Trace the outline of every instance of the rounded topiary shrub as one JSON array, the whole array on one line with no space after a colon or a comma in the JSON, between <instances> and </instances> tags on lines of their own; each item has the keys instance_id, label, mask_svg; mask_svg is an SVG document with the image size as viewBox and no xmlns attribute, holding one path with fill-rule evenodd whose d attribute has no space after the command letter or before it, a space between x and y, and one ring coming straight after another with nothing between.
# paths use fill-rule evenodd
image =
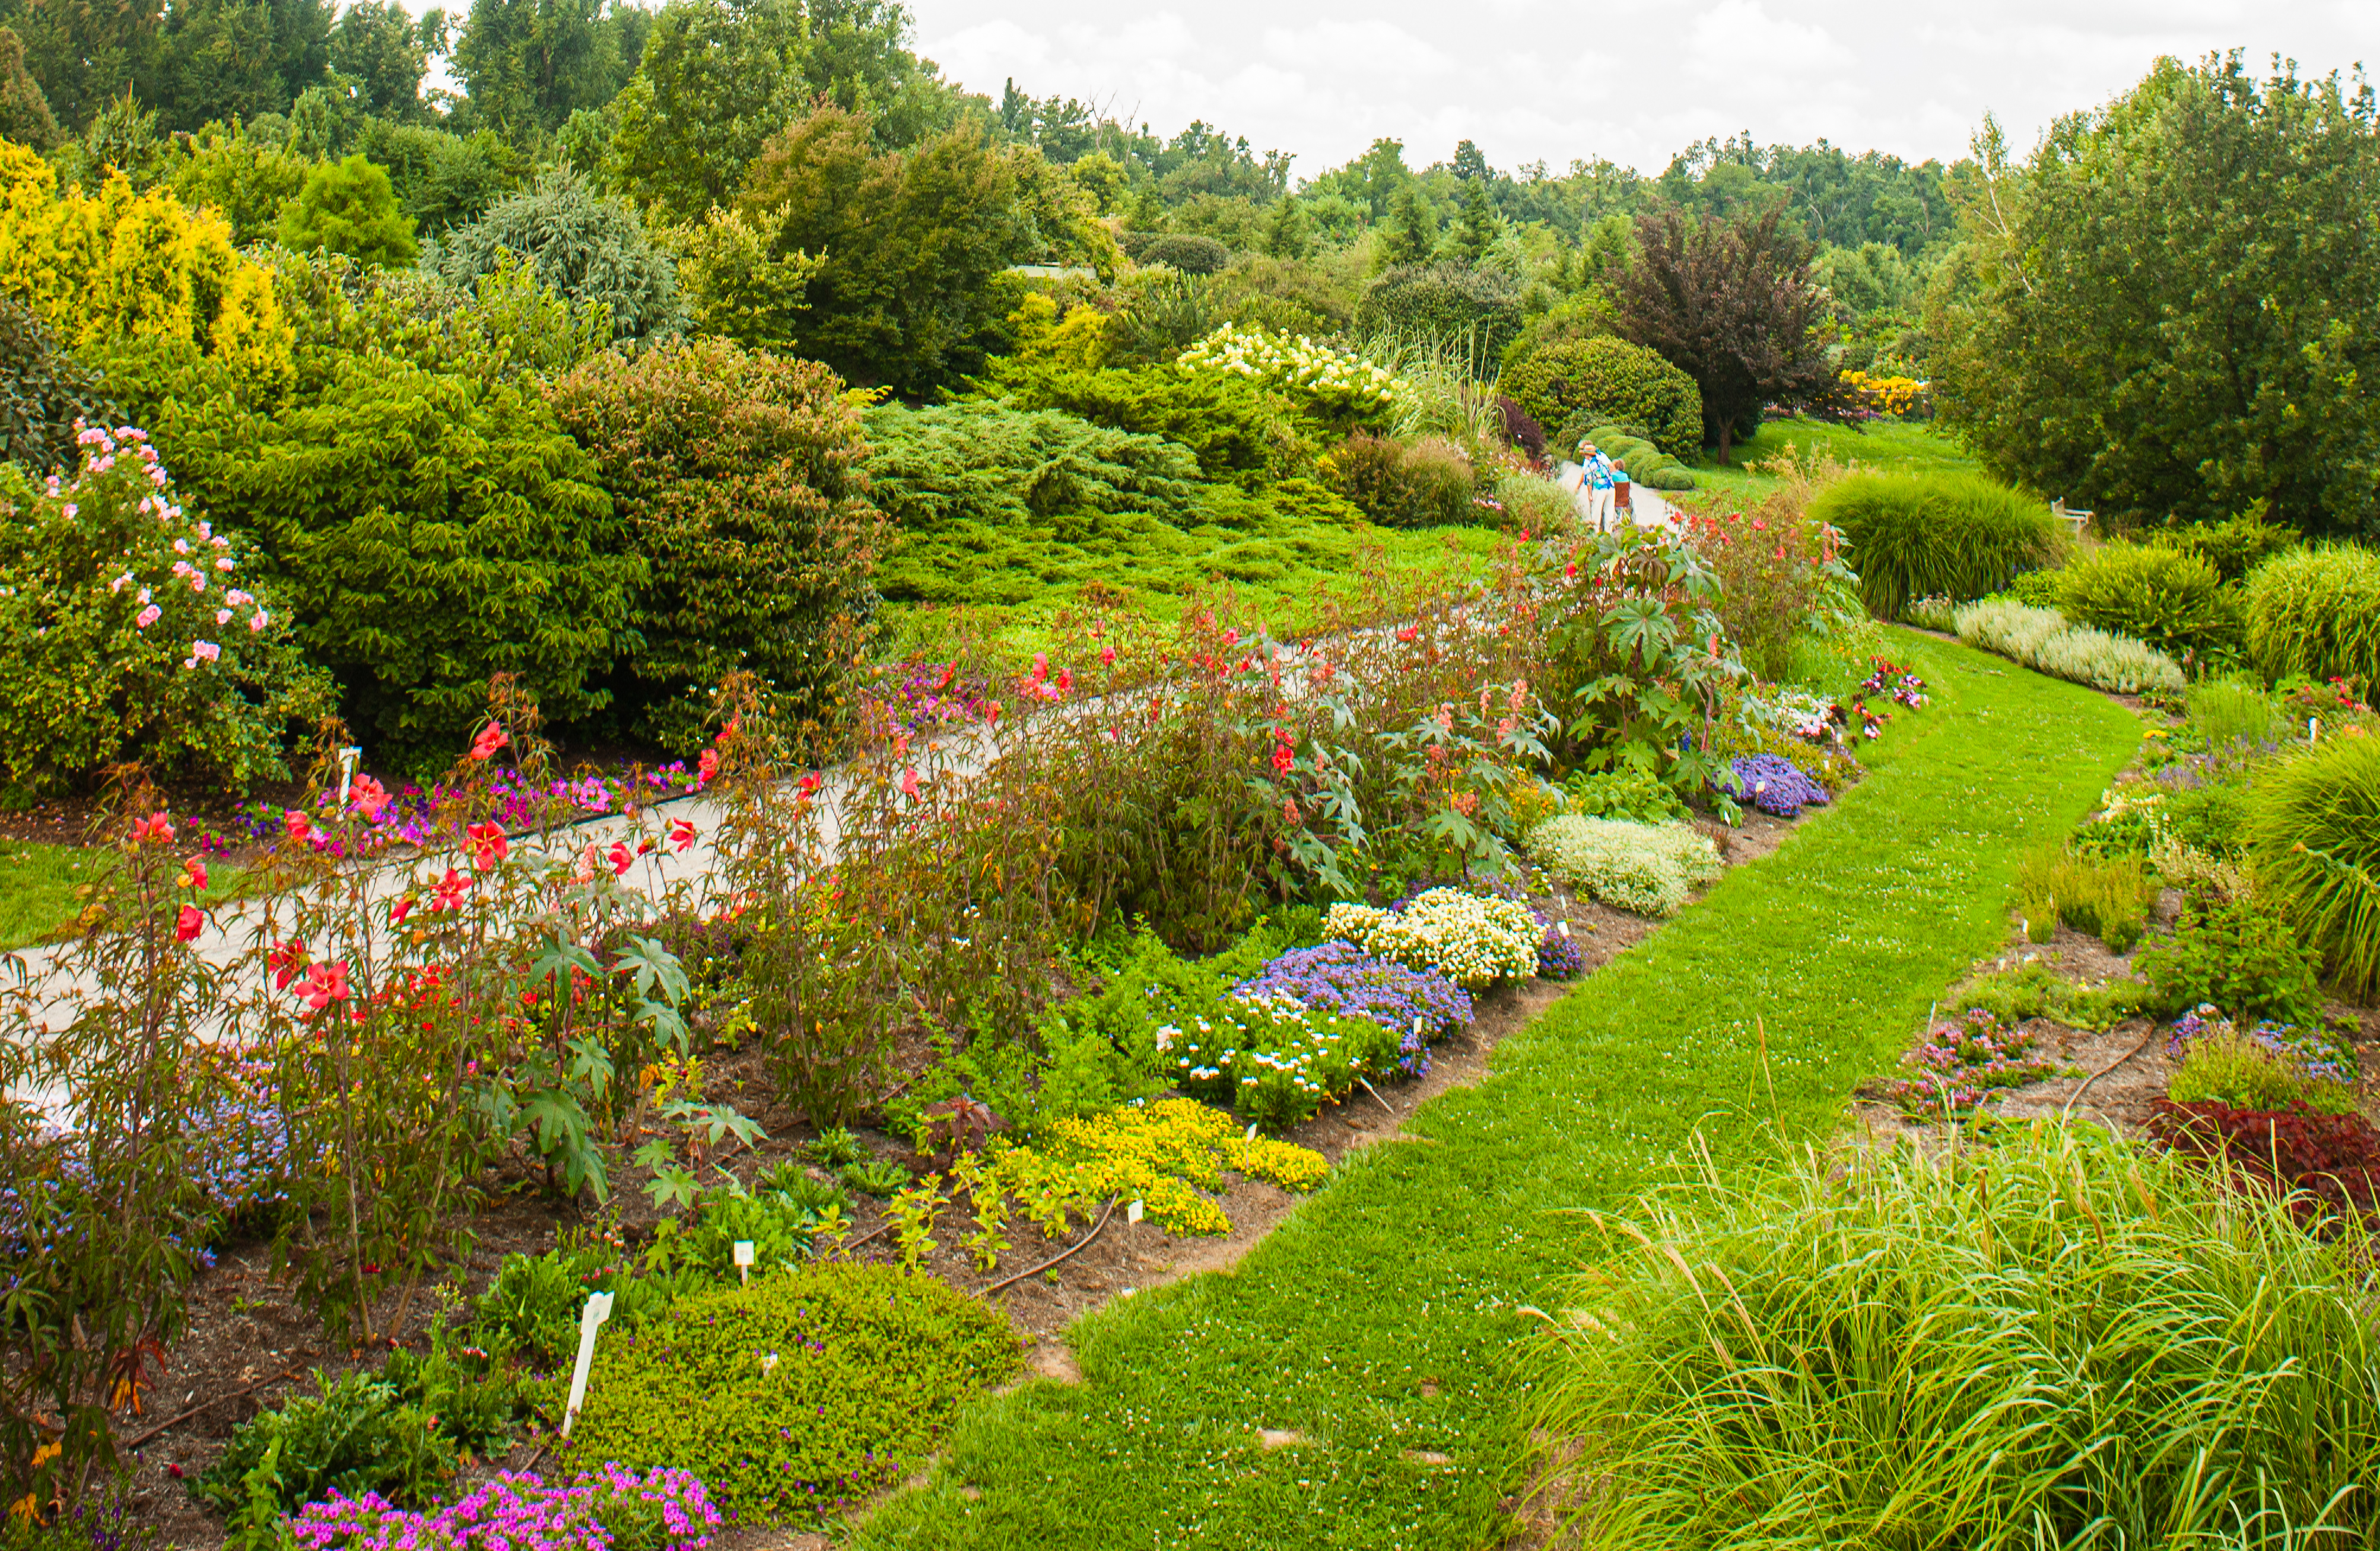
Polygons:
<instances>
[{"instance_id":1,"label":"rounded topiary shrub","mask_svg":"<svg viewBox=\"0 0 2380 1551\"><path fill-rule=\"evenodd\" d=\"M1135 257L1142 264L1163 264L1184 273L1202 275L1219 273L1230 264L1230 248L1212 237L1191 234L1164 234L1152 238Z\"/></svg>"},{"instance_id":2,"label":"rounded topiary shrub","mask_svg":"<svg viewBox=\"0 0 2380 1551\"><path fill-rule=\"evenodd\" d=\"M729 340L710 338L625 357L606 352L552 386L548 396L566 430L596 458L631 550L646 558L650 572L635 594L631 624L640 642L627 661L639 730L674 751L689 752L702 744L710 692L730 671L750 669L807 709L823 702L877 602L871 581L885 521L868 501L858 468L866 450L859 410L842 398L842 382L824 366L746 350Z\"/></svg>"},{"instance_id":3,"label":"rounded topiary shrub","mask_svg":"<svg viewBox=\"0 0 2380 1551\"><path fill-rule=\"evenodd\" d=\"M2380 990L2380 737L2334 733L2258 782L2251 793L2246 835L2259 889L2288 916L2304 942L2318 949L2338 990L2365 1002Z\"/></svg>"},{"instance_id":4,"label":"rounded topiary shrub","mask_svg":"<svg viewBox=\"0 0 2380 1551\"><path fill-rule=\"evenodd\" d=\"M1644 427L1660 450L1674 457L1689 456L1702 442L1702 396L1694 380L1649 349L1617 339L1598 338L1542 349L1506 374L1503 390L1542 424L1566 426L1582 416ZM1555 449L1565 457L1575 450L1572 442Z\"/></svg>"},{"instance_id":5,"label":"rounded topiary shrub","mask_svg":"<svg viewBox=\"0 0 2380 1551\"><path fill-rule=\"evenodd\" d=\"M2350 545L2288 551L2266 561L2248 576L2244 636L2247 653L2261 672L2275 679L2301 674L2319 680L2352 678L2366 691L2380 684L2380 553Z\"/></svg>"},{"instance_id":6,"label":"rounded topiary shrub","mask_svg":"<svg viewBox=\"0 0 2380 1551\"><path fill-rule=\"evenodd\" d=\"M1898 619L1909 599L1935 595L1965 601L1998 591L2021 572L2045 564L2058 553L2064 538L2046 505L1996 482L1972 475L1859 474L1829 485L1810 503L1810 515L1843 533L1850 565L1860 575L1863 601L1880 619Z\"/></svg>"},{"instance_id":7,"label":"rounded topiary shrub","mask_svg":"<svg viewBox=\"0 0 2380 1551\"><path fill-rule=\"evenodd\" d=\"M1368 285L1357 309L1354 328L1357 335L1368 337L1392 333L1409 342L1461 347L1478 363L1492 364L1521 327L1520 292L1511 277L1500 270L1472 268L1452 263L1394 266L1385 271ZM1530 410L1542 423L1546 417Z\"/></svg>"},{"instance_id":8,"label":"rounded topiary shrub","mask_svg":"<svg viewBox=\"0 0 2380 1551\"><path fill-rule=\"evenodd\" d=\"M2239 648L2240 628L2238 600L2208 561L2176 548L2117 542L2076 557L2058 576L2058 605L2070 621L2138 639L2180 659L2229 655Z\"/></svg>"}]
</instances>

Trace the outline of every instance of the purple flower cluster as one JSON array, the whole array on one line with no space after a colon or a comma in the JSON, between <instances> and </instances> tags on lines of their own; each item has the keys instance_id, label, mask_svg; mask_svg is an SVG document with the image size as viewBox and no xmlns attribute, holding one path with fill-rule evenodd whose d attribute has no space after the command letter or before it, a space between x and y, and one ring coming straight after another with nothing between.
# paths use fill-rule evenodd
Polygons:
<instances>
[{"instance_id":1,"label":"purple flower cluster","mask_svg":"<svg viewBox=\"0 0 2380 1551\"><path fill-rule=\"evenodd\" d=\"M1549 927L1538 947L1538 975L1544 978L1567 979L1581 972L1585 963L1583 952L1574 939Z\"/></svg>"},{"instance_id":2,"label":"purple flower cluster","mask_svg":"<svg viewBox=\"0 0 2380 1551\"><path fill-rule=\"evenodd\" d=\"M1747 802L1762 812L1780 817L1795 817L1803 806L1823 806L1829 800L1826 789L1780 755L1760 754L1736 757L1730 764L1729 774L1718 782L1720 788L1740 802Z\"/></svg>"},{"instance_id":3,"label":"purple flower cluster","mask_svg":"<svg viewBox=\"0 0 2380 1551\"><path fill-rule=\"evenodd\" d=\"M2020 1028L2001 1026L1989 1011L1973 1008L1958 1026L1937 1026L1909 1059L1917 1075L1892 1084L1890 1095L1909 1114L1935 1116L1976 1108L1994 1089L2022 1085L2060 1073L2059 1064L2031 1053L2036 1041Z\"/></svg>"},{"instance_id":4,"label":"purple flower cluster","mask_svg":"<svg viewBox=\"0 0 2380 1551\"><path fill-rule=\"evenodd\" d=\"M296 1544L305 1551L696 1551L710 1545L709 1532L724 1522L700 1481L686 1471L658 1468L641 1476L609 1462L591 1474L579 1474L569 1486L548 1486L534 1474L504 1472L453 1505L427 1514L396 1509L376 1494L307 1504L291 1523Z\"/></svg>"},{"instance_id":5,"label":"purple flower cluster","mask_svg":"<svg viewBox=\"0 0 2380 1551\"><path fill-rule=\"evenodd\" d=\"M1474 1015L1470 994L1439 972L1415 970L1370 956L1351 943L1336 941L1287 952L1267 963L1257 976L1235 987L1232 994L1246 1000L1289 997L1311 1007L1348 1016L1367 1018L1401 1037L1400 1069L1414 1076L1427 1071L1427 1045L1433 1039L1469 1023Z\"/></svg>"},{"instance_id":6,"label":"purple flower cluster","mask_svg":"<svg viewBox=\"0 0 2380 1551\"><path fill-rule=\"evenodd\" d=\"M2240 1033L2287 1067L2313 1081L2350 1084L2359 1076L2356 1065L2316 1030L2299 1030L2295 1025L2264 1021ZM2230 1026L2213 1007L2203 1005L2178 1019L2167 1044L2167 1055L2179 1060L2191 1041Z\"/></svg>"}]
</instances>

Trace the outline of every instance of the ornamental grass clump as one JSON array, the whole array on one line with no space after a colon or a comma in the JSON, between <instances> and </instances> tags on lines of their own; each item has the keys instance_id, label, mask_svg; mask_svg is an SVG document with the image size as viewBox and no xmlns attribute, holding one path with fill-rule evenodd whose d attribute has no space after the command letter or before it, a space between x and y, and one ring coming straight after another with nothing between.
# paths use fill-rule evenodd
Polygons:
<instances>
[{"instance_id":1,"label":"ornamental grass clump","mask_svg":"<svg viewBox=\"0 0 2380 1551\"><path fill-rule=\"evenodd\" d=\"M2366 685L2380 685L2380 554L2364 546L2343 544L2286 551L2265 562L2248 576L2244 633L2247 656L2266 677L2277 680L2300 675L2320 681L2344 677Z\"/></svg>"},{"instance_id":2,"label":"ornamental grass clump","mask_svg":"<svg viewBox=\"0 0 2380 1551\"><path fill-rule=\"evenodd\" d=\"M1714 842L1687 824L1657 825L1563 815L1542 823L1528 838L1529 852L1549 874L1602 903L1642 915L1665 917L1683 907L1691 891L1715 882L1722 871Z\"/></svg>"},{"instance_id":3,"label":"ornamental grass clump","mask_svg":"<svg viewBox=\"0 0 2380 1551\"><path fill-rule=\"evenodd\" d=\"M2369 1469L2380 1451L2380 1332L2370 1315L2370 1236L2336 1218L2313 1234L2276 1194L2225 1188L2182 1157L2131 1148L2090 1131L2038 1124L1958 1150L1852 1149L1698 1181L1647 1198L1629 1223L1593 1215L1605 1258L1578 1282L1539 1344L1536 1427L1566 1453L1544 1489L1578 1544L1597 1550L1949 1545L2010 1551L2045 1546L2223 1545L2266 1511L2362 1545L2380 1529Z\"/></svg>"},{"instance_id":4,"label":"ornamental grass clump","mask_svg":"<svg viewBox=\"0 0 2380 1551\"><path fill-rule=\"evenodd\" d=\"M1391 911L1346 902L1331 905L1323 928L1375 955L1420 970L1436 970L1466 989L1478 990L1508 978L1525 978L1535 973L1543 928L1525 905L1508 900L1484 897L1451 888L1430 889Z\"/></svg>"},{"instance_id":5,"label":"ornamental grass clump","mask_svg":"<svg viewBox=\"0 0 2380 1551\"><path fill-rule=\"evenodd\" d=\"M1808 507L1811 518L1841 532L1851 567L1859 575L1861 598L1878 619L1897 619L1911 598L1940 593L1961 600L1981 598L2008 585L2016 575L2053 562L2064 540L2046 505L1978 476L1949 474L1887 474L1863 471L1819 491Z\"/></svg>"},{"instance_id":6,"label":"ornamental grass clump","mask_svg":"<svg viewBox=\"0 0 2380 1551\"><path fill-rule=\"evenodd\" d=\"M2321 955L2333 984L2346 996L2367 1002L2380 988L2380 738L2354 729L2331 736L2280 764L2250 790L2246 838L2261 889Z\"/></svg>"}]
</instances>

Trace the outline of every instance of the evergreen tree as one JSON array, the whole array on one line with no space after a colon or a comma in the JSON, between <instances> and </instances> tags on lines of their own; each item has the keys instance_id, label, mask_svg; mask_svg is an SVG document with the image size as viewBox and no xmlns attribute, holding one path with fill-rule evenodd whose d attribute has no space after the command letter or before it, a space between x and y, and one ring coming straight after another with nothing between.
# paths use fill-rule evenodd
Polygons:
<instances>
[{"instance_id":1,"label":"evergreen tree","mask_svg":"<svg viewBox=\"0 0 2380 1551\"><path fill-rule=\"evenodd\" d=\"M373 267L401 268L412 265L418 258L413 222L399 210L388 174L358 153L340 162L317 164L308 175L298 198L283 209L276 236L282 245L299 252L319 250L346 255Z\"/></svg>"},{"instance_id":2,"label":"evergreen tree","mask_svg":"<svg viewBox=\"0 0 2380 1551\"><path fill-rule=\"evenodd\" d=\"M1266 252L1275 259L1296 260L1305 258L1310 247L1310 224L1295 196L1284 194L1275 204L1266 233Z\"/></svg>"}]
</instances>

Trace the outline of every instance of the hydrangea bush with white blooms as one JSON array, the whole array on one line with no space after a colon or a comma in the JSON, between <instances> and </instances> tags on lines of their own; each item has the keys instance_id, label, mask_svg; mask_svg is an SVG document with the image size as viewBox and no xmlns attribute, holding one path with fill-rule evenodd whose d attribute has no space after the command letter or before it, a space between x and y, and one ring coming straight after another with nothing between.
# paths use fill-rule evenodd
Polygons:
<instances>
[{"instance_id":1,"label":"hydrangea bush with white blooms","mask_svg":"<svg viewBox=\"0 0 2380 1551\"><path fill-rule=\"evenodd\" d=\"M332 704L326 677L302 666L289 632L244 570L240 545L181 507L157 452L139 430L86 428L79 435L79 467L33 483L18 475L0 485L0 648L13 664L0 685L0 784L25 794L57 788L74 772L134 758L166 775L201 770L242 785L285 773L278 753L285 730L326 714Z\"/></svg>"},{"instance_id":2,"label":"hydrangea bush with white blooms","mask_svg":"<svg viewBox=\"0 0 2380 1551\"><path fill-rule=\"evenodd\" d=\"M1178 357L1184 370L1226 372L1262 382L1290 396L1318 417L1345 429L1382 424L1393 411L1395 375L1353 352L1299 335L1226 324L1205 336Z\"/></svg>"},{"instance_id":3,"label":"hydrangea bush with white blooms","mask_svg":"<svg viewBox=\"0 0 2380 1551\"><path fill-rule=\"evenodd\" d=\"M1503 979L1528 977L1536 973L1543 928L1526 906L1509 900L1482 897L1448 887L1427 891L1394 911L1344 902L1332 905L1323 924L1327 935L1353 942L1368 953L1418 969L1437 969L1466 989L1481 989Z\"/></svg>"}]
</instances>

